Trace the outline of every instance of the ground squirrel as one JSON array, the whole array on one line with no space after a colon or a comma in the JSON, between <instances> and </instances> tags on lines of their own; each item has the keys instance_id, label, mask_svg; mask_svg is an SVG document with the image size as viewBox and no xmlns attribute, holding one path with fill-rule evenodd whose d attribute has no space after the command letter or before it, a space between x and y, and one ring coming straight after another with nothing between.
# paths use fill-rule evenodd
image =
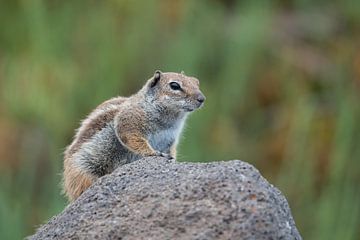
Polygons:
<instances>
[{"instance_id":1,"label":"ground squirrel","mask_svg":"<svg viewBox=\"0 0 360 240\"><path fill-rule=\"evenodd\" d=\"M128 98L122 97L113 98L101 104L84 120L79 128L71 145L67 147L64 156L64 173L63 177L64 191L71 202L78 197L98 178L113 171L116 167L139 159L145 156L162 156L170 159L176 157L176 148L181 131L188 114L203 105L205 98L199 88L199 82L196 78L187 76L183 73L163 73L157 70L153 77L149 79L141 90Z\"/></svg>"}]
</instances>

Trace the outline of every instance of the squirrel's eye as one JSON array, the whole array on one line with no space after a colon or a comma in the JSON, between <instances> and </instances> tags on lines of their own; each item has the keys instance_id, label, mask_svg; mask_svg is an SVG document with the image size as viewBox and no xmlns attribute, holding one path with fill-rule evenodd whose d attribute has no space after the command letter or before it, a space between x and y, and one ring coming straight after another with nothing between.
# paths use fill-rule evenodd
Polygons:
<instances>
[{"instance_id":1,"label":"squirrel's eye","mask_svg":"<svg viewBox=\"0 0 360 240\"><path fill-rule=\"evenodd\" d=\"M181 86L176 82L171 82L170 85L171 89L174 90L181 90Z\"/></svg>"}]
</instances>

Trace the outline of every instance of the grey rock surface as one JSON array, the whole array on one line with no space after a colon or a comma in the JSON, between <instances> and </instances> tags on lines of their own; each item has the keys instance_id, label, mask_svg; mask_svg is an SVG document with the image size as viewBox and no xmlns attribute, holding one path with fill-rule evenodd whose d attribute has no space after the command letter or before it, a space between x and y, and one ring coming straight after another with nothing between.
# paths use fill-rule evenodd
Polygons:
<instances>
[{"instance_id":1,"label":"grey rock surface","mask_svg":"<svg viewBox=\"0 0 360 240\"><path fill-rule=\"evenodd\" d=\"M52 218L49 222L38 229L35 235L29 237L29 239L200 239L301 239L291 214L287 201L280 191L267 182L253 166L238 160L224 162L204 163L179 163L166 160L162 158L146 158L120 167L111 174L101 178L60 214Z\"/></svg>"}]
</instances>

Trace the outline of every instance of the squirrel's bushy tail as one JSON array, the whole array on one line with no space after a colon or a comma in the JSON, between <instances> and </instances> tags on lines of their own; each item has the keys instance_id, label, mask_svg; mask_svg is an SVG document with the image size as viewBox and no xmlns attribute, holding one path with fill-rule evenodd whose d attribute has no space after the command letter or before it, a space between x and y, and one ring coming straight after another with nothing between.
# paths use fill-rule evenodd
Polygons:
<instances>
[{"instance_id":1,"label":"squirrel's bushy tail","mask_svg":"<svg viewBox=\"0 0 360 240\"><path fill-rule=\"evenodd\" d=\"M64 164L63 186L63 193L67 196L70 201L71 202L78 198L94 181L94 177L90 174L85 172L78 167L71 163L71 159L66 159L66 164Z\"/></svg>"}]
</instances>

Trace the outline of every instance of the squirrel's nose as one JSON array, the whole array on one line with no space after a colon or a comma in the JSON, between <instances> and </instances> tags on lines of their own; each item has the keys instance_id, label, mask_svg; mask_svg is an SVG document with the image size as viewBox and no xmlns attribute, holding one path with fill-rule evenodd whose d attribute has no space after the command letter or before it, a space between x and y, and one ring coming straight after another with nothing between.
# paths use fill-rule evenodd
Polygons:
<instances>
[{"instance_id":1,"label":"squirrel's nose","mask_svg":"<svg viewBox=\"0 0 360 240\"><path fill-rule=\"evenodd\" d=\"M203 103L206 99L206 98L203 94L199 94L197 98L197 101L201 103Z\"/></svg>"}]
</instances>

